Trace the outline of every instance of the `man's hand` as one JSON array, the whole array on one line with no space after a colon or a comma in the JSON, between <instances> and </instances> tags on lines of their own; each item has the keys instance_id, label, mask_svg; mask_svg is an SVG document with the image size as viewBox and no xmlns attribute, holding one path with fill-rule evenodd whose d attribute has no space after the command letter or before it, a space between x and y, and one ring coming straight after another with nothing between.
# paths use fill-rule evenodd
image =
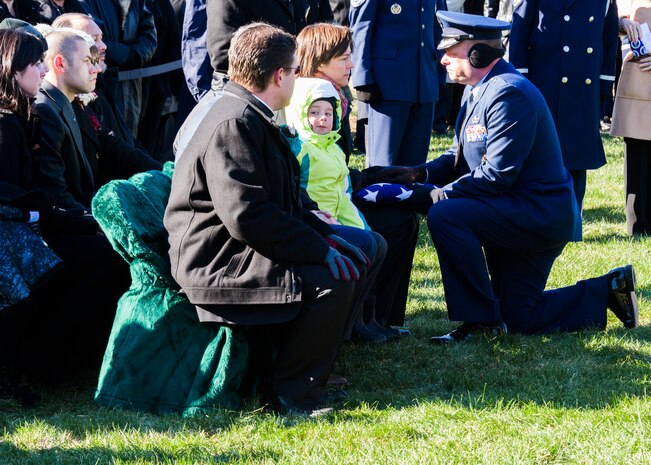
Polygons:
<instances>
[{"instance_id":1,"label":"man's hand","mask_svg":"<svg viewBox=\"0 0 651 465\"><path fill-rule=\"evenodd\" d=\"M357 87L355 87L357 100L371 104L377 104L381 102L382 98L380 89L377 84L373 83Z\"/></svg>"},{"instance_id":2,"label":"man's hand","mask_svg":"<svg viewBox=\"0 0 651 465\"><path fill-rule=\"evenodd\" d=\"M433 204L435 204L440 201L447 199L446 195L443 189L441 188L436 188L438 189L434 189L430 192L430 196L432 199Z\"/></svg>"},{"instance_id":3,"label":"man's hand","mask_svg":"<svg viewBox=\"0 0 651 465\"><path fill-rule=\"evenodd\" d=\"M334 248L330 247L327 255L323 263L328 267L333 278L337 280L341 279L345 281L358 280L360 276L358 271L351 259L341 254L336 250Z\"/></svg>"},{"instance_id":4,"label":"man's hand","mask_svg":"<svg viewBox=\"0 0 651 465\"><path fill-rule=\"evenodd\" d=\"M370 259L366 255L360 248L353 245L346 241L338 235L334 234L329 234L325 239L331 247L344 254L348 255L353 256L358 260L363 263L368 267L370 267L371 263Z\"/></svg>"},{"instance_id":5,"label":"man's hand","mask_svg":"<svg viewBox=\"0 0 651 465\"><path fill-rule=\"evenodd\" d=\"M362 171L366 185L382 182L398 184L409 184L417 182L424 182L426 175L426 168L418 167L390 166L388 167L371 167Z\"/></svg>"}]
</instances>

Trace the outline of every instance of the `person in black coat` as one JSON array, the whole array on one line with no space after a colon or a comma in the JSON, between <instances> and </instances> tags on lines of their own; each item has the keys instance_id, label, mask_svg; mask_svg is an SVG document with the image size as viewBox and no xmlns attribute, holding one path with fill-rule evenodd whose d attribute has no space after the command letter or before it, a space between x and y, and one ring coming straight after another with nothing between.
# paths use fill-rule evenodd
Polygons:
<instances>
[{"instance_id":1,"label":"person in black coat","mask_svg":"<svg viewBox=\"0 0 651 465\"><path fill-rule=\"evenodd\" d=\"M211 64L214 71L223 75L227 73L228 67L228 54L231 38L236 30L241 26L254 21L263 21L276 26L295 36L308 24L333 20L333 14L328 0L207 0L206 8L207 18L207 46Z\"/></svg>"},{"instance_id":2,"label":"person in black coat","mask_svg":"<svg viewBox=\"0 0 651 465\"><path fill-rule=\"evenodd\" d=\"M89 362L99 365L118 298L128 285L128 268L112 248L104 236L99 234L97 224L90 218L53 208L41 191L35 190L39 178L41 134L38 115L31 111L29 100L37 94L46 70L42 62L44 46L38 31L24 23L15 26L32 31L28 34L12 31L0 31L0 51L3 55L2 61L12 63L9 76L0 73L0 89L21 89L19 94L0 93L0 181L3 187L0 196L7 198L16 198L11 192L24 192L14 204L30 212L30 218L49 246L64 262L65 270L58 274L31 295L32 300L4 314L0 327L3 331L0 340L6 348L20 352L20 369L43 380L57 379ZM27 406L38 398L23 386L13 387L3 378L0 389ZM15 46L5 39L12 34L22 34L31 44ZM21 319L30 320L21 333ZM20 378L15 376L14 382L20 382Z\"/></svg>"},{"instance_id":3,"label":"person in black coat","mask_svg":"<svg viewBox=\"0 0 651 465\"><path fill-rule=\"evenodd\" d=\"M89 11L77 0L35 0L40 6L40 13L42 22L50 24L58 17L66 13L78 13L89 14Z\"/></svg>"},{"instance_id":4,"label":"person in black coat","mask_svg":"<svg viewBox=\"0 0 651 465\"><path fill-rule=\"evenodd\" d=\"M247 326L256 357L276 355L266 366L262 384L264 400L280 411L312 412L320 406L322 393L336 357L355 290L364 285L365 260L356 247L343 243L327 224L305 209L301 200L298 162L273 119L273 112L285 107L290 101L296 77L295 39L281 29L262 23L254 23L237 30L229 54L229 80L225 85L225 95L212 107L175 169L164 224L169 234L171 273L198 311L201 320ZM261 333L267 334L274 346L260 349Z\"/></svg>"},{"instance_id":5,"label":"person in black coat","mask_svg":"<svg viewBox=\"0 0 651 465\"><path fill-rule=\"evenodd\" d=\"M19 19L33 25L41 23L47 22L47 18L42 14L41 6L37 0L0 0L0 21L9 18Z\"/></svg>"}]
</instances>

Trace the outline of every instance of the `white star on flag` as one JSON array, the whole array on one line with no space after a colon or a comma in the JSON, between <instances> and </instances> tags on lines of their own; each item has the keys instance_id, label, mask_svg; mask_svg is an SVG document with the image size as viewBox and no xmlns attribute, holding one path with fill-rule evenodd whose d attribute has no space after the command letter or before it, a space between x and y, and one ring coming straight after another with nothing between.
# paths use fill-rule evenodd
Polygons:
<instances>
[{"instance_id":1,"label":"white star on flag","mask_svg":"<svg viewBox=\"0 0 651 465\"><path fill-rule=\"evenodd\" d=\"M402 192L402 193L398 195L395 196L402 201L407 199L412 195L413 191L411 190L407 190L401 187L400 188Z\"/></svg>"},{"instance_id":2,"label":"white star on flag","mask_svg":"<svg viewBox=\"0 0 651 465\"><path fill-rule=\"evenodd\" d=\"M363 197L366 201L373 202L377 202L377 199L378 191L372 192L368 191L368 193Z\"/></svg>"}]
</instances>

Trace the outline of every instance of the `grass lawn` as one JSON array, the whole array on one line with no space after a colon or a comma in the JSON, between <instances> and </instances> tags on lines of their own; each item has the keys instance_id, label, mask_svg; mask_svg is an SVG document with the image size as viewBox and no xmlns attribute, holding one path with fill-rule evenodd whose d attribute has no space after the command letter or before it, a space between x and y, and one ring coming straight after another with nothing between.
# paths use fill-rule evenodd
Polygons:
<instances>
[{"instance_id":1,"label":"grass lawn","mask_svg":"<svg viewBox=\"0 0 651 465\"><path fill-rule=\"evenodd\" d=\"M407 323L414 337L381 346L344 345L335 370L350 379L348 402L333 414L317 419L282 417L260 412L253 401L242 411L218 410L213 415L190 419L100 408L92 400L97 373L91 373L62 387L44 392L44 403L34 410L22 410L12 402L0 402L2 437L0 444L0 464L211 464L230 463L261 464L290 463L307 464L651 464L651 402L646 393L651 384L651 330L649 326L649 300L651 296L651 237L629 238L625 232L623 205L623 150L621 140L605 137L608 165L589 174L584 216L584 242L569 244L553 268L548 287L553 288L604 273L621 264L633 263L637 272L642 327L627 331L611 313L607 330L545 336L508 335L498 340L479 339L466 345L450 347L430 346L429 337L455 328L447 319L438 263L424 223L413 267ZM450 144L450 138L436 135L432 142L432 157Z\"/></svg>"}]
</instances>

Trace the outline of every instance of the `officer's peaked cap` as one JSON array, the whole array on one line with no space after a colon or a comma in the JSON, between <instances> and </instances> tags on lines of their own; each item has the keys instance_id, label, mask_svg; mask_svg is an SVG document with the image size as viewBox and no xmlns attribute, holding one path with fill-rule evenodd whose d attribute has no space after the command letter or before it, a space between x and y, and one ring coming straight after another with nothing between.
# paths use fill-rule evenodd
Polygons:
<instances>
[{"instance_id":1,"label":"officer's peaked cap","mask_svg":"<svg viewBox=\"0 0 651 465\"><path fill-rule=\"evenodd\" d=\"M438 49L446 49L459 43L464 40L482 40L501 39L502 31L511 29L511 24L507 22L487 17L476 15L447 11L438 11L436 14L442 28L442 39L438 45Z\"/></svg>"}]
</instances>

